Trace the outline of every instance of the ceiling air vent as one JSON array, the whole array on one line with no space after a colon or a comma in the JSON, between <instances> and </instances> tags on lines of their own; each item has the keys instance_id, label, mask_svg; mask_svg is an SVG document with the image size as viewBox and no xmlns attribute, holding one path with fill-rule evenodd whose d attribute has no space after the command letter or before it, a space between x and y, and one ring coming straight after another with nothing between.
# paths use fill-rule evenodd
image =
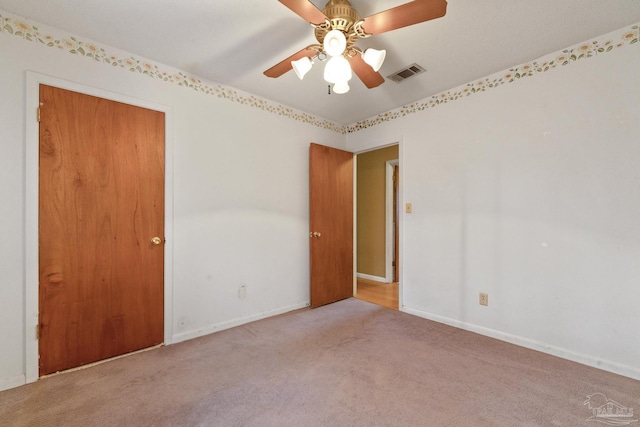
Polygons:
<instances>
[{"instance_id":1,"label":"ceiling air vent","mask_svg":"<svg viewBox=\"0 0 640 427\"><path fill-rule=\"evenodd\" d=\"M386 77L395 82L399 83L409 78L426 71L423 67L415 63L414 63Z\"/></svg>"}]
</instances>

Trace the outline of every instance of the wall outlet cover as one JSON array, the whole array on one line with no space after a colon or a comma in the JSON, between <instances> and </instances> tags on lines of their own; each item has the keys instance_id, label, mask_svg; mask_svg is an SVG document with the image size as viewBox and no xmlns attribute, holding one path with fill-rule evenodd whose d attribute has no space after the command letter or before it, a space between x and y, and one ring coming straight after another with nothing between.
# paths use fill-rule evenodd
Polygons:
<instances>
[{"instance_id":1,"label":"wall outlet cover","mask_svg":"<svg viewBox=\"0 0 640 427\"><path fill-rule=\"evenodd\" d=\"M480 293L479 296L479 304L484 306L488 306L488 294L486 293Z\"/></svg>"}]
</instances>

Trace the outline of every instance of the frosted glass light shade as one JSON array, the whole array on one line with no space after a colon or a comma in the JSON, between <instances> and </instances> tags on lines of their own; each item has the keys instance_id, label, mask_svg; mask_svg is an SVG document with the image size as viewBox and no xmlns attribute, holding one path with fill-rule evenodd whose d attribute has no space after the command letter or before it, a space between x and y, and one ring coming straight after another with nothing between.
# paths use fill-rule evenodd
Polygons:
<instances>
[{"instance_id":1,"label":"frosted glass light shade","mask_svg":"<svg viewBox=\"0 0 640 427\"><path fill-rule=\"evenodd\" d=\"M369 48L364 51L362 56L365 63L369 64L373 69L376 73L381 67L383 63L386 56L386 50L378 50Z\"/></svg>"},{"instance_id":2,"label":"frosted glass light shade","mask_svg":"<svg viewBox=\"0 0 640 427\"><path fill-rule=\"evenodd\" d=\"M293 69L300 80L302 80L307 72L312 68L312 63L308 56L291 62Z\"/></svg>"},{"instance_id":3,"label":"frosted glass light shade","mask_svg":"<svg viewBox=\"0 0 640 427\"><path fill-rule=\"evenodd\" d=\"M325 66L324 73L324 78L327 82L332 83L346 82L352 78L352 71L349 63L345 57L341 56L334 56L329 60Z\"/></svg>"},{"instance_id":4,"label":"frosted glass light shade","mask_svg":"<svg viewBox=\"0 0 640 427\"><path fill-rule=\"evenodd\" d=\"M334 57L342 54L346 47L346 38L343 32L338 30L330 30L325 36L323 43L323 47L325 52L330 56Z\"/></svg>"},{"instance_id":5,"label":"frosted glass light shade","mask_svg":"<svg viewBox=\"0 0 640 427\"><path fill-rule=\"evenodd\" d=\"M350 89L348 82L344 81L344 82L335 83L333 87L333 92L337 94L342 94L347 93Z\"/></svg>"}]
</instances>

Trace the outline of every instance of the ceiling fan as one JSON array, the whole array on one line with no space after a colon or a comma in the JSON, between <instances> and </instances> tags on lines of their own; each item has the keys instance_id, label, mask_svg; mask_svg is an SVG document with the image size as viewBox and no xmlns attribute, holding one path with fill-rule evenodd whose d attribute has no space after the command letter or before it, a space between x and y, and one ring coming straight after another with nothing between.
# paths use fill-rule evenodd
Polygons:
<instances>
[{"instance_id":1,"label":"ceiling fan","mask_svg":"<svg viewBox=\"0 0 640 427\"><path fill-rule=\"evenodd\" d=\"M384 78L378 73L386 54L384 50L367 49L363 51L355 45L357 40L445 16L447 4L446 0L415 0L362 19L347 0L329 0L321 11L308 0L278 0L283 4L312 25L318 44L311 44L263 72L266 76L276 78L293 69L300 79L311 69L315 58L322 62L327 61L324 71L324 77L327 82L333 84L334 93L346 93L349 89L348 82L354 72L368 88L375 88L384 82Z\"/></svg>"}]
</instances>

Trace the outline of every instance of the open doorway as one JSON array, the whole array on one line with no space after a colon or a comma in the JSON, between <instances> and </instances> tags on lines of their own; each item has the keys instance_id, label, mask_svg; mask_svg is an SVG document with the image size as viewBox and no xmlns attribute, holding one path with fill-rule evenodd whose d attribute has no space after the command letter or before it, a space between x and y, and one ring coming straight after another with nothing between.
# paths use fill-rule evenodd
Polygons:
<instances>
[{"instance_id":1,"label":"open doorway","mask_svg":"<svg viewBox=\"0 0 640 427\"><path fill-rule=\"evenodd\" d=\"M360 299L398 310L399 292L398 218L399 172L399 148L396 144L390 146L358 154L356 172L356 244L357 258L356 273L357 279L355 296Z\"/></svg>"}]
</instances>

